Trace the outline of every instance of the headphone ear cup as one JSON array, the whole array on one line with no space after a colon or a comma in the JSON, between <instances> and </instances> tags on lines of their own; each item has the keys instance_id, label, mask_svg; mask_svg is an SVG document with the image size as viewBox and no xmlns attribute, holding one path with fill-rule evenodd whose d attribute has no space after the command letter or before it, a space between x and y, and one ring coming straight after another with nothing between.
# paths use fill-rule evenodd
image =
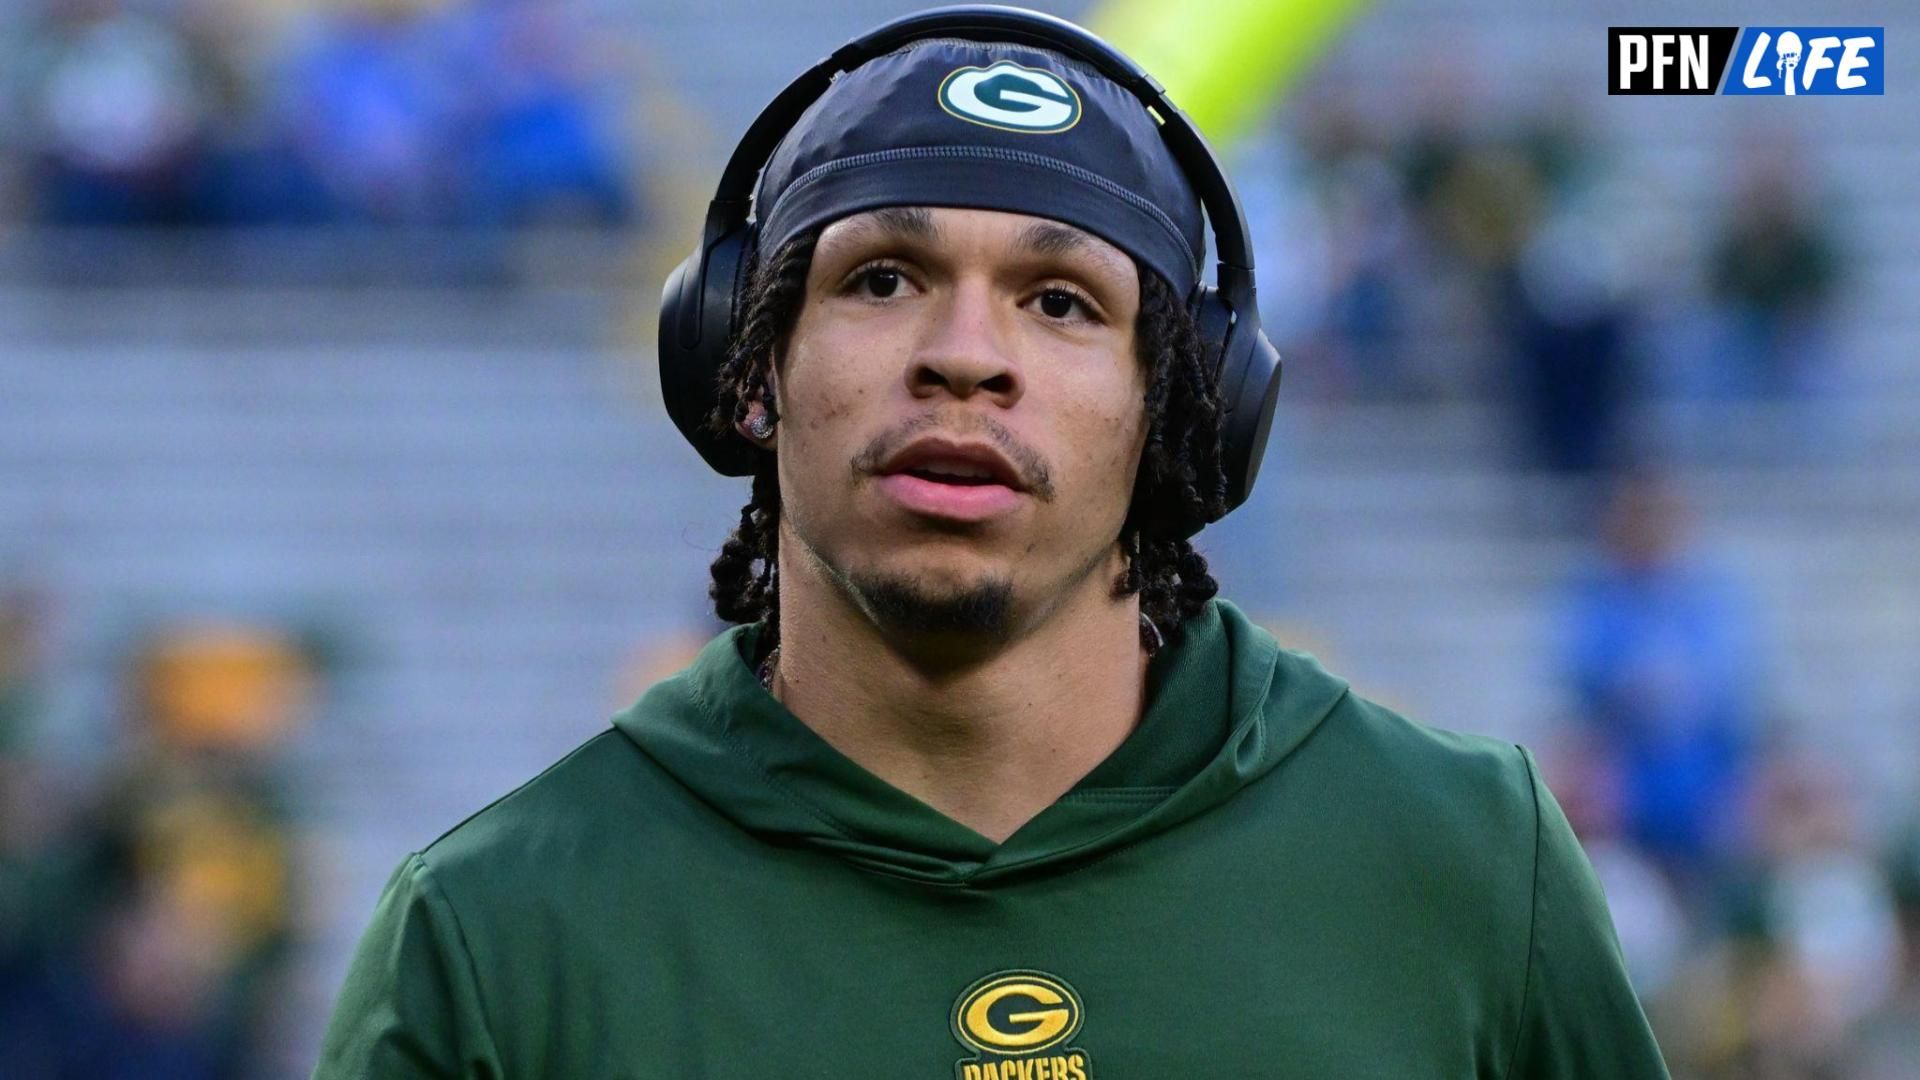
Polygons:
<instances>
[{"instance_id":1,"label":"headphone ear cup","mask_svg":"<svg viewBox=\"0 0 1920 1080\"><path fill-rule=\"evenodd\" d=\"M709 465L724 476L750 475L755 465L754 448L732 432L714 432L707 423L718 402L718 376L732 338L741 285L751 246L751 228L730 230L703 251L697 249L670 274L663 289L658 334L660 375L663 400L675 425Z\"/></svg>"},{"instance_id":2,"label":"headphone ear cup","mask_svg":"<svg viewBox=\"0 0 1920 1080\"><path fill-rule=\"evenodd\" d=\"M710 343L715 355L715 370L724 359L727 349L739 324L754 246L754 231L750 226L727 234L709 251L703 282L704 286L702 339L703 347Z\"/></svg>"},{"instance_id":3,"label":"headphone ear cup","mask_svg":"<svg viewBox=\"0 0 1920 1080\"><path fill-rule=\"evenodd\" d=\"M1281 362L1278 352L1259 325L1237 324L1228 339L1221 369L1221 399L1227 408L1222 439L1222 461L1227 487L1223 513L1232 511L1245 502L1253 488L1262 463L1276 405L1281 377Z\"/></svg>"},{"instance_id":4,"label":"headphone ear cup","mask_svg":"<svg viewBox=\"0 0 1920 1080\"><path fill-rule=\"evenodd\" d=\"M1208 359L1216 365L1216 373L1234 323L1233 311L1216 287L1204 283L1196 286L1188 307L1199 329L1202 345Z\"/></svg>"},{"instance_id":5,"label":"headphone ear cup","mask_svg":"<svg viewBox=\"0 0 1920 1080\"><path fill-rule=\"evenodd\" d=\"M1259 469L1277 397L1280 371L1280 358L1255 319L1241 320L1225 296L1215 287L1203 284L1196 288L1191 307L1207 357L1213 365L1218 393L1225 414L1221 434L1221 454L1226 487L1222 515L1238 507L1250 494ZM1190 536L1210 521L1186 523Z\"/></svg>"}]
</instances>

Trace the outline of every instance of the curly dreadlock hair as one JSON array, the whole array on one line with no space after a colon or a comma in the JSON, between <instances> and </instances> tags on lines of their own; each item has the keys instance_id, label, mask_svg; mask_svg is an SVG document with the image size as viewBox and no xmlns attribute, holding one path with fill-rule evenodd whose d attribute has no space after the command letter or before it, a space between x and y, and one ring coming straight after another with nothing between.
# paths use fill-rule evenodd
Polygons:
<instances>
[{"instance_id":1,"label":"curly dreadlock hair","mask_svg":"<svg viewBox=\"0 0 1920 1080\"><path fill-rule=\"evenodd\" d=\"M1196 322L1182 300L1162 277L1136 261L1142 289L1135 335L1137 354L1149 374L1145 402L1149 431L1128 514L1118 537L1128 563L1113 585L1115 598L1139 593L1141 612L1152 625L1142 627L1142 643L1150 650L1179 640L1182 626L1219 591L1205 560L1187 539L1188 525L1212 520L1224 510L1225 478L1221 457L1222 414L1211 358L1205 355ZM819 229L795 237L769 260L752 264L742 325L719 372L719 400L708 421L716 432L734 432L753 402L762 402L770 420L778 418L767 378L797 318ZM710 594L719 618L732 623L766 622L765 648L778 636L778 527L781 503L773 453L762 451L752 479L751 496L712 567Z\"/></svg>"}]
</instances>

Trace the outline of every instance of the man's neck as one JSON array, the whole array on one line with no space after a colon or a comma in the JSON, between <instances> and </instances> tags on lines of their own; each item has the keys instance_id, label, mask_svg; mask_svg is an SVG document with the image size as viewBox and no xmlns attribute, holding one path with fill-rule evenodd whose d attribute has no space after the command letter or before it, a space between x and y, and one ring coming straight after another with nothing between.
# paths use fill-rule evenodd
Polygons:
<instances>
[{"instance_id":1,"label":"man's neck","mask_svg":"<svg viewBox=\"0 0 1920 1080\"><path fill-rule=\"evenodd\" d=\"M905 643L889 639L815 567L781 566L781 644L772 689L789 710L842 753L880 778L995 842L1002 841L1066 792L1118 747L1139 722L1145 697L1146 654L1140 645L1137 599L1114 600L1109 592L1121 565L1118 556L1093 571L1050 615L987 655L962 665L927 664Z\"/></svg>"}]
</instances>

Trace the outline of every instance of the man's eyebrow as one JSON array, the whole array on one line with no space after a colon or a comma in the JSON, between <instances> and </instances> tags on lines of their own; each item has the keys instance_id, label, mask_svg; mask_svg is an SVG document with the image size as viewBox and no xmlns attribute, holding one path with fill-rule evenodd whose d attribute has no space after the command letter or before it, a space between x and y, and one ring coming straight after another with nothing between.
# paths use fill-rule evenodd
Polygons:
<instances>
[{"instance_id":1,"label":"man's eyebrow","mask_svg":"<svg viewBox=\"0 0 1920 1080\"><path fill-rule=\"evenodd\" d=\"M1088 234L1076 228L1049 221L1041 221L1028 225L1017 242L1018 247L1033 254L1045 256L1084 254L1104 263L1118 265L1112 253L1095 243Z\"/></svg>"},{"instance_id":2,"label":"man's eyebrow","mask_svg":"<svg viewBox=\"0 0 1920 1080\"><path fill-rule=\"evenodd\" d=\"M874 233L914 239L930 243L939 241L940 230L930 211L923 207L883 207L855 216L846 223L846 229L864 238Z\"/></svg>"}]
</instances>

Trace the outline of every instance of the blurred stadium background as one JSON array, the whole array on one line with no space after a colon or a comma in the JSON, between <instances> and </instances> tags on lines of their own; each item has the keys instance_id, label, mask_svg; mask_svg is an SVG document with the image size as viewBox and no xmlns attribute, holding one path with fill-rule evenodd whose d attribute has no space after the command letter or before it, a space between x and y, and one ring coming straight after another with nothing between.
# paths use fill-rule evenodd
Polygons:
<instances>
[{"instance_id":1,"label":"blurred stadium background","mask_svg":"<svg viewBox=\"0 0 1920 1080\"><path fill-rule=\"evenodd\" d=\"M574 746L714 630L704 573L746 492L705 472L657 406L651 340L660 279L688 248L717 163L756 109L799 67L908 4L873 0L9 0L0 12L0 1067L8 1078L304 1076L353 943L397 860ZM1218 120L1259 244L1267 322L1289 365L1271 452L1254 502L1201 538L1231 598L1373 696L1430 723L1521 740L1539 750L1606 883L1632 968L1678 1078L1920 1077L1920 129L1916 10L1904 0L1775 4L1380 0L1261 36L1219 22L1263 5L1038 5L1105 26L1198 79L1223 34L1260 40L1273 65L1238 55L1206 92L1262 91L1260 106ZM1890 64L1883 98L1673 99L1605 95L1605 26L1771 22L1886 25Z\"/></svg>"}]
</instances>

